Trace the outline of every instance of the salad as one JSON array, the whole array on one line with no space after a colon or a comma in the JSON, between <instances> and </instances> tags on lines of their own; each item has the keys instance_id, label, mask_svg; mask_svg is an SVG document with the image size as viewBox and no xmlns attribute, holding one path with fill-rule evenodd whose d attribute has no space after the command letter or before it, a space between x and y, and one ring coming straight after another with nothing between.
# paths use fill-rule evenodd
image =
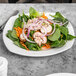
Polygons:
<instances>
[{"instance_id":1,"label":"salad","mask_svg":"<svg viewBox=\"0 0 76 76\"><path fill-rule=\"evenodd\" d=\"M14 44L21 48L26 49L27 51L31 50L29 51L33 50L34 51L45 50L53 48L58 48L64 46L68 40L72 40L72 39L76 38L76 36L74 36L70 35L67 27L69 22L68 19L64 18L61 14L60 12L56 12L55 15L50 15L52 14L48 15L54 18L53 19L49 19L44 12L42 13L40 13L33 8L31 6L29 10L29 15L24 14L24 13L23 11L23 15L21 15L19 14L18 18L15 20L12 30L8 30L7 34L5 35L14 42Z\"/></svg>"}]
</instances>

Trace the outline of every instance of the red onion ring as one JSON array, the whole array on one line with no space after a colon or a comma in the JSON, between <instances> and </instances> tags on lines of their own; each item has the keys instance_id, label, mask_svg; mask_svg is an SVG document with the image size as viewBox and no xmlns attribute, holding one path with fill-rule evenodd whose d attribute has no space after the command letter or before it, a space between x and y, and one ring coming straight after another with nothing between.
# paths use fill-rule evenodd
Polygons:
<instances>
[{"instance_id":1,"label":"red onion ring","mask_svg":"<svg viewBox=\"0 0 76 76\"><path fill-rule=\"evenodd\" d=\"M45 31L44 37L45 36L47 35L47 30L43 25L42 27Z\"/></svg>"},{"instance_id":2,"label":"red onion ring","mask_svg":"<svg viewBox=\"0 0 76 76\"><path fill-rule=\"evenodd\" d=\"M27 37L29 37L30 31L31 26L30 28L29 26L28 30Z\"/></svg>"},{"instance_id":3,"label":"red onion ring","mask_svg":"<svg viewBox=\"0 0 76 76\"><path fill-rule=\"evenodd\" d=\"M54 29L53 29L52 33L45 35L47 36L52 35L54 33L56 29L55 28L56 27L54 22Z\"/></svg>"},{"instance_id":4,"label":"red onion ring","mask_svg":"<svg viewBox=\"0 0 76 76\"><path fill-rule=\"evenodd\" d=\"M61 25L61 26L66 24L67 23L69 22L67 20L63 25L61 21L61 23L54 22L54 21L50 19L51 20L47 19L47 21L52 23L55 24L53 23L57 24Z\"/></svg>"},{"instance_id":5,"label":"red onion ring","mask_svg":"<svg viewBox=\"0 0 76 76\"><path fill-rule=\"evenodd\" d=\"M54 21L50 19L46 19L47 21L51 23L56 23Z\"/></svg>"},{"instance_id":6,"label":"red onion ring","mask_svg":"<svg viewBox=\"0 0 76 76\"><path fill-rule=\"evenodd\" d=\"M27 37L24 32L25 32L25 27L24 25L22 32L23 37L29 42L34 43L36 43L34 41L30 41Z\"/></svg>"}]
</instances>

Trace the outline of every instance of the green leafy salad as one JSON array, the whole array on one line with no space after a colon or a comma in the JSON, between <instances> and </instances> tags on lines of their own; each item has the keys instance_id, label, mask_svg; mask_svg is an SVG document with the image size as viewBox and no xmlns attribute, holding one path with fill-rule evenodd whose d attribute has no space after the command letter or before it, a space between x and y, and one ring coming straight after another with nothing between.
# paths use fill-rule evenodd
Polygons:
<instances>
[{"instance_id":1,"label":"green leafy salad","mask_svg":"<svg viewBox=\"0 0 76 76\"><path fill-rule=\"evenodd\" d=\"M31 6L29 10L29 15L24 14L24 13L23 11L23 15L21 15L19 14L18 18L15 20L12 30L8 30L8 33L6 35L8 38L12 40L14 44L21 48L26 49L28 52L29 50L32 51L30 50L36 51L45 50L53 48L58 48L64 46L68 40L72 40L72 39L76 38L76 36L74 36L70 35L67 27L69 22L68 19L64 18L61 14L60 12L56 12L55 15L50 15L52 14L48 15L54 18L53 19L49 19L46 15L46 13L42 12L44 13L40 13L33 8Z\"/></svg>"}]
</instances>

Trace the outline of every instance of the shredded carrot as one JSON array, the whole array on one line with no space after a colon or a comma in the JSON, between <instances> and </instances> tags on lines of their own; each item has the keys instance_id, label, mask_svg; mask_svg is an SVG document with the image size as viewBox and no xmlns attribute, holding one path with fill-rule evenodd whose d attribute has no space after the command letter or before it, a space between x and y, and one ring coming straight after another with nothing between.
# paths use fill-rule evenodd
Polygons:
<instances>
[{"instance_id":1,"label":"shredded carrot","mask_svg":"<svg viewBox=\"0 0 76 76\"><path fill-rule=\"evenodd\" d=\"M62 33L61 35L61 39L63 37Z\"/></svg>"},{"instance_id":2,"label":"shredded carrot","mask_svg":"<svg viewBox=\"0 0 76 76\"><path fill-rule=\"evenodd\" d=\"M24 46L25 47L28 52L29 50L26 45L22 42L20 42L22 46Z\"/></svg>"},{"instance_id":3,"label":"shredded carrot","mask_svg":"<svg viewBox=\"0 0 76 76\"><path fill-rule=\"evenodd\" d=\"M14 28L16 31L17 36L19 37L22 32L22 28L18 27L16 28L15 26Z\"/></svg>"},{"instance_id":4,"label":"shredded carrot","mask_svg":"<svg viewBox=\"0 0 76 76\"><path fill-rule=\"evenodd\" d=\"M26 30L25 33L26 35Z\"/></svg>"},{"instance_id":5,"label":"shredded carrot","mask_svg":"<svg viewBox=\"0 0 76 76\"><path fill-rule=\"evenodd\" d=\"M50 22L48 22L51 24L54 24Z\"/></svg>"},{"instance_id":6,"label":"shredded carrot","mask_svg":"<svg viewBox=\"0 0 76 76\"><path fill-rule=\"evenodd\" d=\"M47 19L49 17L45 16L45 13L43 11L43 15L40 17L44 17L42 18Z\"/></svg>"},{"instance_id":7,"label":"shredded carrot","mask_svg":"<svg viewBox=\"0 0 76 76\"><path fill-rule=\"evenodd\" d=\"M33 40L35 39L33 37L29 37Z\"/></svg>"},{"instance_id":8,"label":"shredded carrot","mask_svg":"<svg viewBox=\"0 0 76 76\"><path fill-rule=\"evenodd\" d=\"M46 47L49 48L50 48L50 45L49 44L45 44Z\"/></svg>"},{"instance_id":9,"label":"shredded carrot","mask_svg":"<svg viewBox=\"0 0 76 76\"><path fill-rule=\"evenodd\" d=\"M41 32L38 30L36 30L36 32Z\"/></svg>"},{"instance_id":10,"label":"shredded carrot","mask_svg":"<svg viewBox=\"0 0 76 76\"><path fill-rule=\"evenodd\" d=\"M42 46L42 48L49 49L50 48L50 44L44 44L46 45Z\"/></svg>"}]
</instances>

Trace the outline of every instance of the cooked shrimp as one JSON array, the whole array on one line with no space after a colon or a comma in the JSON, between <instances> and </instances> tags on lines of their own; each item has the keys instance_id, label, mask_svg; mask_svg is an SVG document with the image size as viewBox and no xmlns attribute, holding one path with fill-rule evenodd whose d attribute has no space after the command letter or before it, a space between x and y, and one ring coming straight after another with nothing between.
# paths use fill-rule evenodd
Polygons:
<instances>
[{"instance_id":1,"label":"cooked shrimp","mask_svg":"<svg viewBox=\"0 0 76 76\"><path fill-rule=\"evenodd\" d=\"M47 40L46 36L43 36L43 34L39 32L35 32L33 35L34 41L40 46L42 45L40 44L44 44L48 41Z\"/></svg>"},{"instance_id":2,"label":"cooked shrimp","mask_svg":"<svg viewBox=\"0 0 76 76\"><path fill-rule=\"evenodd\" d=\"M29 19L27 23L33 23L33 20Z\"/></svg>"},{"instance_id":3,"label":"cooked shrimp","mask_svg":"<svg viewBox=\"0 0 76 76\"><path fill-rule=\"evenodd\" d=\"M29 24L30 23L36 22L38 19L39 18L35 18L33 19L29 19L27 23Z\"/></svg>"},{"instance_id":4,"label":"cooked shrimp","mask_svg":"<svg viewBox=\"0 0 76 76\"><path fill-rule=\"evenodd\" d=\"M30 30L38 30L42 27L38 26L39 25L38 20L38 18L35 18L31 20L30 19L28 20L27 25L29 27L31 27Z\"/></svg>"},{"instance_id":5,"label":"cooked shrimp","mask_svg":"<svg viewBox=\"0 0 76 76\"><path fill-rule=\"evenodd\" d=\"M52 32L52 26L51 25L45 25L43 26L44 28L41 28L40 31L41 31L41 33L44 33L47 32L48 33ZM46 28L44 29L44 28ZM46 30L45 30L46 29Z\"/></svg>"},{"instance_id":6,"label":"cooked shrimp","mask_svg":"<svg viewBox=\"0 0 76 76\"><path fill-rule=\"evenodd\" d=\"M42 39L39 37L36 37L34 40L40 47L42 43Z\"/></svg>"},{"instance_id":7,"label":"cooked shrimp","mask_svg":"<svg viewBox=\"0 0 76 76\"><path fill-rule=\"evenodd\" d=\"M42 24L42 26L40 30L42 34L43 33L44 35L44 33L48 33L52 32L52 27L48 21L44 20Z\"/></svg>"},{"instance_id":8,"label":"cooked shrimp","mask_svg":"<svg viewBox=\"0 0 76 76\"><path fill-rule=\"evenodd\" d=\"M24 42L26 41L22 34L20 35L20 39L23 43Z\"/></svg>"}]
</instances>

